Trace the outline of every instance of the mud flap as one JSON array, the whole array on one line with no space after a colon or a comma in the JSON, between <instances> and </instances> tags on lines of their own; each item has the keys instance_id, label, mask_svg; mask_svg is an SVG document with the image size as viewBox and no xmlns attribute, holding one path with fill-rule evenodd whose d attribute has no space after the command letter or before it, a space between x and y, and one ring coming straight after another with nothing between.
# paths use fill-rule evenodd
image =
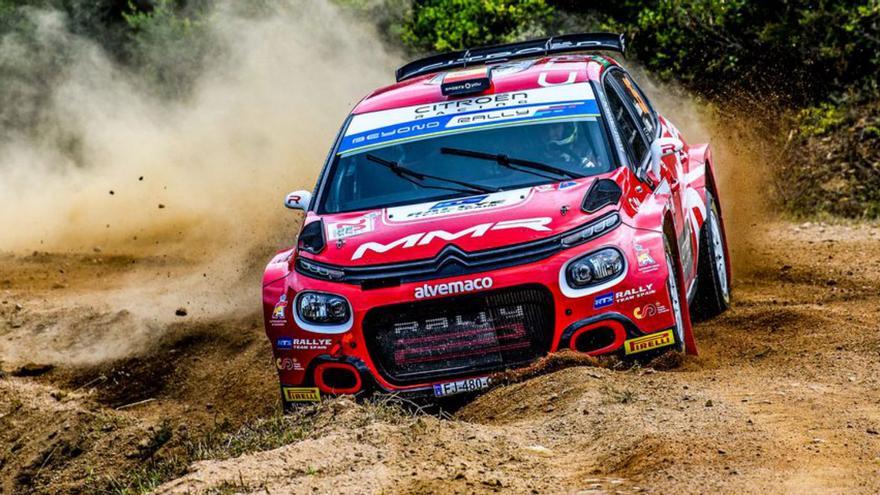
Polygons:
<instances>
[{"instance_id":1,"label":"mud flap","mask_svg":"<svg viewBox=\"0 0 880 495\"><path fill-rule=\"evenodd\" d=\"M301 405L316 404L321 402L321 393L317 387L294 387L281 385L280 389L281 393L282 410L285 414L291 412Z\"/></svg>"},{"instance_id":2,"label":"mud flap","mask_svg":"<svg viewBox=\"0 0 880 495\"><path fill-rule=\"evenodd\" d=\"M693 331L690 313L690 306L687 297L687 290L684 283L678 283L677 285L681 307L682 321L684 328L684 347L686 354L693 355L698 355L698 353ZM680 264L680 260L676 267L678 273L679 281L684 279Z\"/></svg>"}]
</instances>

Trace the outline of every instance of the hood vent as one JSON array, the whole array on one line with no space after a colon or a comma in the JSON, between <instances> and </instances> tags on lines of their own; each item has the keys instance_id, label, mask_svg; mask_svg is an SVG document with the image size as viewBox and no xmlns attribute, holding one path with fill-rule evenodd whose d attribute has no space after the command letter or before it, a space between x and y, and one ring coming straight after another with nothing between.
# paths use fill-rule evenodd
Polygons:
<instances>
[{"instance_id":1,"label":"hood vent","mask_svg":"<svg viewBox=\"0 0 880 495\"><path fill-rule=\"evenodd\" d=\"M609 179L600 179L593 183L586 195L582 207L586 213L594 213L598 211L602 208L609 205L615 205L619 202L621 195L621 190L617 183Z\"/></svg>"}]
</instances>

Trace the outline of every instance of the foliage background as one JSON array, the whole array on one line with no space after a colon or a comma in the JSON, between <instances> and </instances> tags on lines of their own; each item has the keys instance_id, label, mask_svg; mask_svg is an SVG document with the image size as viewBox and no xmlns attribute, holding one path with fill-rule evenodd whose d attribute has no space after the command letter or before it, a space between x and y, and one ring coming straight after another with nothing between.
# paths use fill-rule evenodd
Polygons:
<instances>
[{"instance_id":1,"label":"foliage background","mask_svg":"<svg viewBox=\"0 0 880 495\"><path fill-rule=\"evenodd\" d=\"M780 208L795 215L826 213L851 217L880 217L880 70L880 0L624 0L615 2L584 0L334 0L372 22L386 43L410 56L573 31L610 30L627 34L630 56L660 79L681 84L723 118L748 117L757 133L781 151L779 157L768 157L767 168L777 176L777 198ZM57 78L63 77L72 48L69 40L49 28L62 23L71 33L89 38L106 51L116 64L127 67L153 93L167 99L186 99L206 57L218 55L205 19L213 14L213 0L0 0L0 140L22 133L37 132L42 116L40 103ZM239 1L240 9L259 15L268 0ZM62 143L75 151L76 142Z\"/></svg>"}]
</instances>

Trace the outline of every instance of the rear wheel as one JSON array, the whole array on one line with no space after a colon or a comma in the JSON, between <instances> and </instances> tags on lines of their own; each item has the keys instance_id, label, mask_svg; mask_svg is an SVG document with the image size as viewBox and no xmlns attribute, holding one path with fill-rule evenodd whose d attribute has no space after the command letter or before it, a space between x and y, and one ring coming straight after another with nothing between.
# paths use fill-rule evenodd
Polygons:
<instances>
[{"instance_id":1,"label":"rear wheel","mask_svg":"<svg viewBox=\"0 0 880 495\"><path fill-rule=\"evenodd\" d=\"M730 289L728 277L726 249L726 241L718 213L717 205L711 192L706 191L707 218L700 232L700 245L698 275L698 286L694 304L695 316L701 319L707 319L718 315L726 310L730 303Z\"/></svg>"}]
</instances>

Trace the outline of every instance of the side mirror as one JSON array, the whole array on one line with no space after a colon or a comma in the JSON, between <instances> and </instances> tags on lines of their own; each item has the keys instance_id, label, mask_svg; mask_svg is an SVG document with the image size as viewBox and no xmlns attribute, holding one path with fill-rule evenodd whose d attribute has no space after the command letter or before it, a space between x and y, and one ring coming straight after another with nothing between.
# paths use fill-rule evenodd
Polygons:
<instances>
[{"instance_id":1,"label":"side mirror","mask_svg":"<svg viewBox=\"0 0 880 495\"><path fill-rule=\"evenodd\" d=\"M312 199L312 195L309 191L300 190L288 194L285 199L285 207L296 210L307 210Z\"/></svg>"},{"instance_id":2,"label":"side mirror","mask_svg":"<svg viewBox=\"0 0 880 495\"><path fill-rule=\"evenodd\" d=\"M683 149L683 142L676 138L669 137L665 138L657 138L651 145L651 168L650 173L653 175L652 180L659 180L662 162L662 158L677 153Z\"/></svg>"}]
</instances>

